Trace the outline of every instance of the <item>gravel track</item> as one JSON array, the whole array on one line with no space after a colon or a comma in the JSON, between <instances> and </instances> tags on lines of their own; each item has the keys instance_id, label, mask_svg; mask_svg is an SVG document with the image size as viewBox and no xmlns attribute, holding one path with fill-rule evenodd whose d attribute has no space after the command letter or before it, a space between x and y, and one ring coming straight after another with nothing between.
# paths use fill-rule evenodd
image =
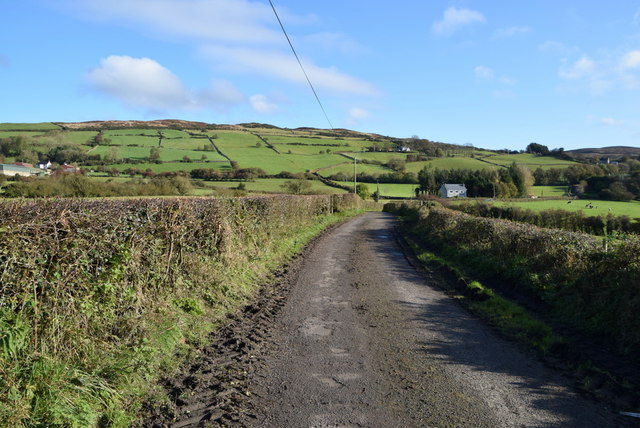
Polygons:
<instances>
[{"instance_id":1,"label":"gravel track","mask_svg":"<svg viewBox=\"0 0 640 428\"><path fill-rule=\"evenodd\" d=\"M281 275L280 283L265 287L254 303L230 319L227 325L212 337L212 346L178 378L166 381L173 406L155 410L144 426L359 427L594 427L623 426L627 422L603 404L590 400L573 391L568 380L496 333L468 313L440 289L446 279L437 273L414 270L397 244L394 234L395 217L385 213L367 213L325 233Z\"/></svg>"}]
</instances>

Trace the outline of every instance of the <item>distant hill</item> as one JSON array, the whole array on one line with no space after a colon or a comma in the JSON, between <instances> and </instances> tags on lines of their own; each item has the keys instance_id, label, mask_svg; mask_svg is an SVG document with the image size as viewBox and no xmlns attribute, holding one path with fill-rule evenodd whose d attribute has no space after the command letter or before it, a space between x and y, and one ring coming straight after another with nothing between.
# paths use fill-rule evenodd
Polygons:
<instances>
[{"instance_id":1,"label":"distant hill","mask_svg":"<svg viewBox=\"0 0 640 428\"><path fill-rule=\"evenodd\" d=\"M91 121L81 122L54 122L54 124L65 130L75 131L84 130L117 129L143 128L162 128L185 129L213 129L214 125L209 124L202 122L196 122L173 119L166 119L164 120L141 121L133 120L126 120Z\"/></svg>"},{"instance_id":2,"label":"distant hill","mask_svg":"<svg viewBox=\"0 0 640 428\"><path fill-rule=\"evenodd\" d=\"M595 148L586 148L566 151L564 152L569 154L590 157L609 157L614 159L629 156L640 156L640 147L620 146L609 146L611 147Z\"/></svg>"}]
</instances>

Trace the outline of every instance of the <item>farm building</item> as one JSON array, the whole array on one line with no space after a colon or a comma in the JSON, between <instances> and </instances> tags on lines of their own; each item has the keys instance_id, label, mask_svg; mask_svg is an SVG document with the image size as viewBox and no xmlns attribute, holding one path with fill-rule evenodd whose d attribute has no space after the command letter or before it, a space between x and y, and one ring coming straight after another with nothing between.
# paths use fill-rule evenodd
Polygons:
<instances>
[{"instance_id":1,"label":"farm building","mask_svg":"<svg viewBox=\"0 0 640 428\"><path fill-rule=\"evenodd\" d=\"M22 176L31 176L40 175L45 172L36 168L13 164L0 164L0 174L8 176L13 176L17 175Z\"/></svg>"},{"instance_id":2,"label":"farm building","mask_svg":"<svg viewBox=\"0 0 640 428\"><path fill-rule=\"evenodd\" d=\"M467 190L465 184L443 184L440 189L440 193L442 198L463 197L467 197Z\"/></svg>"}]
</instances>

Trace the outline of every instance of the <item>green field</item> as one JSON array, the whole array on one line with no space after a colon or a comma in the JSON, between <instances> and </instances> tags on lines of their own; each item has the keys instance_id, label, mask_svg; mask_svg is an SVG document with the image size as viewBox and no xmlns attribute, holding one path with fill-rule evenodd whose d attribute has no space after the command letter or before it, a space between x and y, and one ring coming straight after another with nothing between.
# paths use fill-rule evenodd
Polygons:
<instances>
[{"instance_id":1,"label":"green field","mask_svg":"<svg viewBox=\"0 0 640 428\"><path fill-rule=\"evenodd\" d=\"M588 216L605 216L609 214L618 215L625 215L634 218L640 218L640 201L621 202L615 201L593 200L536 200L516 202L497 201L493 203L497 206L514 206L539 211L554 209L560 209L568 211L581 211ZM587 208L590 204L595 208Z\"/></svg>"},{"instance_id":2,"label":"green field","mask_svg":"<svg viewBox=\"0 0 640 428\"><path fill-rule=\"evenodd\" d=\"M351 158L355 157L358 160L376 161L382 163L387 163L392 159L396 159L405 161L408 154L399 152L358 152L356 153L346 153L347 156Z\"/></svg>"},{"instance_id":3,"label":"green field","mask_svg":"<svg viewBox=\"0 0 640 428\"><path fill-rule=\"evenodd\" d=\"M7 131L41 131L60 130L60 127L52 123L46 122L41 123L0 123L0 130Z\"/></svg>"},{"instance_id":4,"label":"green field","mask_svg":"<svg viewBox=\"0 0 640 428\"><path fill-rule=\"evenodd\" d=\"M111 134L105 133L104 137L108 141L103 145L128 146L135 146L154 147L158 147L159 143L159 139L158 135L131 135Z\"/></svg>"},{"instance_id":5,"label":"green field","mask_svg":"<svg viewBox=\"0 0 640 428\"><path fill-rule=\"evenodd\" d=\"M231 168L228 161L220 161L216 162L193 162L189 163L179 162L169 162L157 164L153 163L127 164L118 164L108 165L107 168L110 169L114 168L121 171L129 168L133 168L144 171L149 169L156 173L167 172L186 171L188 172L195 169L205 168L209 169L230 170Z\"/></svg>"},{"instance_id":6,"label":"green field","mask_svg":"<svg viewBox=\"0 0 640 428\"><path fill-rule=\"evenodd\" d=\"M446 169L462 169L479 170L494 169L499 168L495 166L471 157L445 157L441 158L435 158L429 161L411 162L406 164L406 171L417 173L425 167L425 166L433 168Z\"/></svg>"},{"instance_id":7,"label":"green field","mask_svg":"<svg viewBox=\"0 0 640 428\"><path fill-rule=\"evenodd\" d=\"M215 141L216 146L227 156L237 162L240 168L261 168L269 174L277 174L283 171L298 173L338 164L344 161L343 157L333 154L298 154L278 153L265 145L256 135L237 133L225 132L218 133L218 137Z\"/></svg>"},{"instance_id":8,"label":"green field","mask_svg":"<svg viewBox=\"0 0 640 428\"><path fill-rule=\"evenodd\" d=\"M8 131L0 130L0 138L19 137L17 136L28 138L32 138L42 136L44 135L44 133L40 131Z\"/></svg>"},{"instance_id":9,"label":"green field","mask_svg":"<svg viewBox=\"0 0 640 428\"><path fill-rule=\"evenodd\" d=\"M576 162L559 159L548 156L538 156L533 154L521 153L522 154L488 156L483 158L486 161L506 167L510 166L514 161L518 164L525 165L532 170L539 168L545 169L556 168L565 168L572 165L576 165Z\"/></svg>"},{"instance_id":10,"label":"green field","mask_svg":"<svg viewBox=\"0 0 640 428\"><path fill-rule=\"evenodd\" d=\"M126 158L136 160L148 160L149 158L151 149L147 147L136 147L122 146L118 147L108 146L97 146L91 153L100 155L103 157L108 154L113 154L117 159ZM166 162L182 161L184 156L188 157L193 161L197 161L201 160L202 154L206 156L209 161L227 161L216 152L210 152L186 150L163 148L159 148L160 160Z\"/></svg>"},{"instance_id":11,"label":"green field","mask_svg":"<svg viewBox=\"0 0 640 428\"><path fill-rule=\"evenodd\" d=\"M104 131L104 138L110 138L113 136L150 136L159 137L159 133L157 129L147 129L142 128L138 129L130 129L112 130L108 130Z\"/></svg>"},{"instance_id":12,"label":"green field","mask_svg":"<svg viewBox=\"0 0 640 428\"><path fill-rule=\"evenodd\" d=\"M164 139L175 139L190 138L190 137L189 133L184 131L171 129L165 129L161 130Z\"/></svg>"},{"instance_id":13,"label":"green field","mask_svg":"<svg viewBox=\"0 0 640 428\"><path fill-rule=\"evenodd\" d=\"M567 196L568 186L532 186L530 194L539 197L558 197Z\"/></svg>"},{"instance_id":14,"label":"green field","mask_svg":"<svg viewBox=\"0 0 640 428\"><path fill-rule=\"evenodd\" d=\"M195 138L187 137L189 138L171 139L163 139L161 147L168 148L180 149L185 150L200 150L204 147L213 150L213 148L209 140L205 138Z\"/></svg>"},{"instance_id":15,"label":"green field","mask_svg":"<svg viewBox=\"0 0 640 428\"><path fill-rule=\"evenodd\" d=\"M291 153L292 154L313 155L320 154L320 152L327 152L327 150L331 153L337 153L346 148L343 147L325 146L298 145L286 144L272 144L280 153L285 154Z\"/></svg>"},{"instance_id":16,"label":"green field","mask_svg":"<svg viewBox=\"0 0 640 428\"><path fill-rule=\"evenodd\" d=\"M255 181L247 181L243 182L233 181L221 181L207 182L207 185L213 187L237 188L240 183L244 184L246 191L250 192L267 193L284 193L283 184L291 180L285 179L258 179ZM328 186L327 186L318 180L308 180L312 185L311 192L323 194L335 194L348 193L344 190Z\"/></svg>"},{"instance_id":17,"label":"green field","mask_svg":"<svg viewBox=\"0 0 640 428\"><path fill-rule=\"evenodd\" d=\"M354 167L353 163L342 157L342 163L337 165L319 170L318 173L324 177L342 173L349 177L353 176ZM380 165L370 164L356 164L356 170L358 175L363 173L370 174L384 174L394 172L390 169Z\"/></svg>"},{"instance_id":18,"label":"green field","mask_svg":"<svg viewBox=\"0 0 640 428\"><path fill-rule=\"evenodd\" d=\"M415 188L419 186L415 184L378 183L380 184L372 183L363 183L368 187L371 194L373 194L379 186L380 195L384 197L401 198L410 198L415 197ZM339 184L353 188L353 182L338 182Z\"/></svg>"},{"instance_id":19,"label":"green field","mask_svg":"<svg viewBox=\"0 0 640 428\"><path fill-rule=\"evenodd\" d=\"M293 173L317 172L324 177L343 173L348 180L353 174L353 158L381 163L379 164L356 163L357 174L379 175L393 173L392 169L382 166L393 159L406 160L408 153L400 152L370 152L370 148L375 145L380 148L384 146L395 147L394 139L384 137L376 137L379 141L374 142L366 137L327 136L333 131L306 129L285 129L267 126L261 127L239 125L231 126L221 125L219 129L206 129L186 130L159 128L106 129L102 131L103 142L94 148L92 141L99 134L97 130L77 131L63 130L58 126L51 123L29 124L6 124L0 124L0 138L19 135L24 136L29 148L43 157L58 145L75 146L92 155L100 155L102 159L130 159L144 164L121 164L109 166L121 170L132 167L143 170L149 168L155 172L188 171L198 168L226 169L230 167L227 157L241 168L259 168L272 176L285 171ZM476 158L468 156L472 151L469 147L458 150L446 149L448 153L458 153L466 155L435 158L428 161L407 162L403 171L416 174L425 167L442 169L493 170L509 166L513 162L526 165L531 169L566 167L575 163L554 158L523 154L507 155L473 149ZM563 196L563 189L548 187L534 189L535 196ZM149 162L151 148L159 148L161 164ZM395 188L389 187L389 195L404 196L407 192L401 187ZM219 155L209 140L210 138L224 156ZM5 162L12 162L16 156L6 156ZM337 130L335 135L347 135L345 131ZM85 167L96 169L88 161ZM268 146L260 137L269 141Z\"/></svg>"}]
</instances>

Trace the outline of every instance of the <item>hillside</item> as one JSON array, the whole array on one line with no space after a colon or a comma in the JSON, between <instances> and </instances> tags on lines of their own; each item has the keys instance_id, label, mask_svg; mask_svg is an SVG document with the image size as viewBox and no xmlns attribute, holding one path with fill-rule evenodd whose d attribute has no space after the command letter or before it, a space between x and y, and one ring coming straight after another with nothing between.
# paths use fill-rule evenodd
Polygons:
<instances>
[{"instance_id":1,"label":"hillside","mask_svg":"<svg viewBox=\"0 0 640 428\"><path fill-rule=\"evenodd\" d=\"M614 159L621 158L627 156L640 156L640 147L620 146L609 146L611 147L595 148L585 148L568 151L564 152L572 155L577 155L593 157L609 157Z\"/></svg>"},{"instance_id":2,"label":"hillside","mask_svg":"<svg viewBox=\"0 0 640 428\"><path fill-rule=\"evenodd\" d=\"M159 175L188 177L201 187L196 194L211 194L212 186L203 182L216 182L216 189L238 188L237 182L266 178L272 179L271 184L239 186L249 191L283 192L282 185L273 179L322 178L324 186L312 185L314 192L327 193L344 192L348 188L325 180L339 182L354 181L354 166L358 182L400 184L409 186L399 194L414 194L419 173L425 169L436 172L438 182L459 182L474 181L475 194L492 194L498 171L505 171L514 163L525 166L532 171L557 169L563 170L577 163L550 157L519 153L507 154L417 138L398 138L344 129L321 129L306 127L291 129L261 123L215 124L168 119L148 121L104 121L40 123L36 124L14 123L0 123L0 163L22 162L29 164L50 161L54 166L68 164L81 168L88 176L112 180L138 177L146 179ZM504 194L514 193L505 188ZM470 177L477 172L483 176Z\"/></svg>"}]
</instances>

